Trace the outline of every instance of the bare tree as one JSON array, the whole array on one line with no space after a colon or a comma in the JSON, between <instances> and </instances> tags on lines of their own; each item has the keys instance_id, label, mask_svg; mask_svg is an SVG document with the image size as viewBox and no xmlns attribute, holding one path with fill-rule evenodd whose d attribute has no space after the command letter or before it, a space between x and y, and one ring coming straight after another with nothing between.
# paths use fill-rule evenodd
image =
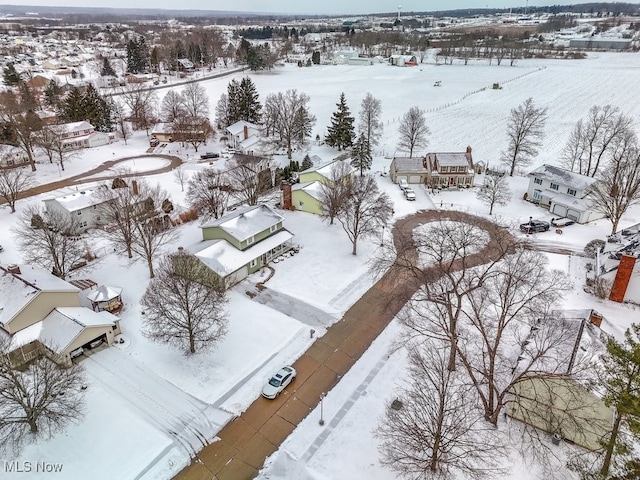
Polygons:
<instances>
[{"instance_id":1,"label":"bare tree","mask_svg":"<svg viewBox=\"0 0 640 480\"><path fill-rule=\"evenodd\" d=\"M44 127L33 136L33 143L41 149L47 156L51 162L55 161L64 172L65 164L79 154L79 150L69 149L63 137L64 127L60 125L50 125Z\"/></svg>"},{"instance_id":2,"label":"bare tree","mask_svg":"<svg viewBox=\"0 0 640 480\"><path fill-rule=\"evenodd\" d=\"M185 112L181 95L173 90L169 90L163 99L160 108L160 118L165 122L169 123L173 122L175 118L182 116Z\"/></svg>"},{"instance_id":3,"label":"bare tree","mask_svg":"<svg viewBox=\"0 0 640 480\"><path fill-rule=\"evenodd\" d=\"M352 184L352 170L346 161L337 161L332 165L326 182L323 182L320 188L320 196L319 200L321 205L322 211L321 215L323 219L329 219L329 223L332 225L338 213L344 206L350 195Z\"/></svg>"},{"instance_id":4,"label":"bare tree","mask_svg":"<svg viewBox=\"0 0 640 480\"><path fill-rule=\"evenodd\" d=\"M56 211L46 212L37 206L31 205L25 209L19 221L12 229L18 248L26 262L35 264L47 269L57 276L64 279L73 268L73 266L83 261L87 253L87 248L78 235L79 229L77 220L73 217Z\"/></svg>"},{"instance_id":5,"label":"bare tree","mask_svg":"<svg viewBox=\"0 0 640 480\"><path fill-rule=\"evenodd\" d=\"M147 262L150 279L155 277L153 262L162 247L178 239L178 234L174 229L169 213L174 209L167 192L158 185L152 186L142 180L138 184L141 208L133 223L133 236L131 246L131 251Z\"/></svg>"},{"instance_id":6,"label":"bare tree","mask_svg":"<svg viewBox=\"0 0 640 480\"><path fill-rule=\"evenodd\" d=\"M511 110L507 127L508 149L501 154L501 162L506 165L509 170L509 175L513 176L516 168L526 166L530 164L533 158L538 152L544 133L544 128L547 116L547 108L536 108L532 98L529 98L516 108Z\"/></svg>"},{"instance_id":7,"label":"bare tree","mask_svg":"<svg viewBox=\"0 0 640 480\"><path fill-rule=\"evenodd\" d=\"M563 151L562 158L564 165L572 171L589 176L595 177L611 150L616 145L616 141L628 134L631 129L632 119L620 113L619 108L608 105L602 106L592 106L586 120L578 120Z\"/></svg>"},{"instance_id":8,"label":"bare tree","mask_svg":"<svg viewBox=\"0 0 640 480\"><path fill-rule=\"evenodd\" d=\"M85 379L82 367L76 365L66 368L59 366L46 357L41 357L34 361L24 370L15 368L8 353L8 341L3 336L0 340L0 448L18 451L23 442L39 438L49 438L54 434L64 430L69 424L79 422L84 414L84 390Z\"/></svg>"},{"instance_id":9,"label":"bare tree","mask_svg":"<svg viewBox=\"0 0 640 480\"><path fill-rule=\"evenodd\" d=\"M423 111L416 107L412 107L404 115L399 126L399 140L398 147L403 150L408 152L411 159L414 149L420 148L426 146L427 142L427 136L430 132Z\"/></svg>"},{"instance_id":10,"label":"bare tree","mask_svg":"<svg viewBox=\"0 0 640 480\"><path fill-rule=\"evenodd\" d=\"M184 348L190 353L195 353L196 349L211 347L225 335L227 322L225 310L226 298L223 284L217 275L199 261L198 257L181 252L164 257L160 263L157 276L151 281L141 301L145 309L143 334L152 340L180 348Z\"/></svg>"},{"instance_id":11,"label":"bare tree","mask_svg":"<svg viewBox=\"0 0 640 480\"><path fill-rule=\"evenodd\" d=\"M493 211L494 205L499 205L503 206L508 204L511 199L511 192L508 185L505 174L493 175L486 174L485 181L476 195L479 200L490 208L489 215L492 215Z\"/></svg>"},{"instance_id":12,"label":"bare tree","mask_svg":"<svg viewBox=\"0 0 640 480\"><path fill-rule=\"evenodd\" d=\"M294 88L284 93L280 92L268 95L265 101L263 116L267 136L286 147L288 158L291 159L293 148L304 146L311 134L311 130L316 122L316 117L310 113L308 105L309 97L303 93L299 93Z\"/></svg>"},{"instance_id":13,"label":"bare tree","mask_svg":"<svg viewBox=\"0 0 640 480\"><path fill-rule=\"evenodd\" d=\"M23 105L20 98L14 92L10 91L2 94L0 105L0 122L10 128L10 132L17 147L25 153L29 161L32 171L36 171L36 167L34 153L35 146L33 133L39 131L42 127L42 121L27 105Z\"/></svg>"},{"instance_id":14,"label":"bare tree","mask_svg":"<svg viewBox=\"0 0 640 480\"><path fill-rule=\"evenodd\" d=\"M192 83L188 83L181 94L182 106L188 116L193 117L207 118L209 115L209 99L205 89L198 83L194 82Z\"/></svg>"},{"instance_id":15,"label":"bare tree","mask_svg":"<svg viewBox=\"0 0 640 480\"><path fill-rule=\"evenodd\" d=\"M617 231L620 220L629 207L640 201L640 147L634 133L630 130L612 141L610 152L611 153L607 168L600 170L598 181L593 185L591 193L596 209L609 218L612 224L612 234Z\"/></svg>"},{"instance_id":16,"label":"bare tree","mask_svg":"<svg viewBox=\"0 0 640 480\"><path fill-rule=\"evenodd\" d=\"M374 177L369 175L354 177L351 186L350 193L343 207L337 213L336 217L342 226L352 244L352 254L356 256L358 239L380 235L382 228L386 226L392 214L393 205L388 195L380 192Z\"/></svg>"},{"instance_id":17,"label":"bare tree","mask_svg":"<svg viewBox=\"0 0 640 480\"><path fill-rule=\"evenodd\" d=\"M15 168L0 168L0 197L4 199L11 209L11 213L15 213L16 210L15 205L21 193L35 185L35 180L32 172L29 172L25 169L21 167Z\"/></svg>"},{"instance_id":18,"label":"bare tree","mask_svg":"<svg viewBox=\"0 0 640 480\"><path fill-rule=\"evenodd\" d=\"M129 119L132 123L134 129L143 129L148 131L153 125L156 119L156 113L158 101L156 92L145 87L140 84L130 83L123 90L120 97L129 110Z\"/></svg>"},{"instance_id":19,"label":"bare tree","mask_svg":"<svg viewBox=\"0 0 640 480\"><path fill-rule=\"evenodd\" d=\"M222 93L216 105L215 111L216 123L219 128L225 128L230 125L229 118L229 99L227 93Z\"/></svg>"},{"instance_id":20,"label":"bare tree","mask_svg":"<svg viewBox=\"0 0 640 480\"><path fill-rule=\"evenodd\" d=\"M184 187L188 180L188 175L185 169L183 168L177 167L173 172L173 176L176 183L180 185L182 193L183 191L184 193Z\"/></svg>"},{"instance_id":21,"label":"bare tree","mask_svg":"<svg viewBox=\"0 0 640 480\"><path fill-rule=\"evenodd\" d=\"M472 389L459 375L447 369L446 343L439 348L432 341L409 346L409 369L407 382L396 397L397 409L391 403L374 434L382 441L379 449L383 458L382 463L406 478L427 478L452 479L460 477L477 479L497 476L505 473L499 466L499 461L505 454L505 448L498 440L495 429L482 422L482 417L478 413Z\"/></svg>"},{"instance_id":22,"label":"bare tree","mask_svg":"<svg viewBox=\"0 0 640 480\"><path fill-rule=\"evenodd\" d=\"M191 208L195 209L200 216L218 218L223 216L226 210L228 204L231 188L228 181L223 173L211 168L196 172L189 181L186 195L186 199Z\"/></svg>"},{"instance_id":23,"label":"bare tree","mask_svg":"<svg viewBox=\"0 0 640 480\"><path fill-rule=\"evenodd\" d=\"M226 172L233 192L240 202L245 202L249 205L257 205L261 191L259 174L251 166L240 163L236 161L231 164L230 169Z\"/></svg>"},{"instance_id":24,"label":"bare tree","mask_svg":"<svg viewBox=\"0 0 640 480\"><path fill-rule=\"evenodd\" d=\"M111 103L111 108L112 116L118 135L124 140L125 146L127 143L127 139L131 137L132 133L129 126L129 121L124 105L118 101L112 100Z\"/></svg>"},{"instance_id":25,"label":"bare tree","mask_svg":"<svg viewBox=\"0 0 640 480\"><path fill-rule=\"evenodd\" d=\"M359 120L358 129L361 134L364 134L368 144L372 147L378 144L383 130L383 124L380 119L382 111L381 106L381 101L368 92L363 99L361 103L361 108L359 114Z\"/></svg>"},{"instance_id":26,"label":"bare tree","mask_svg":"<svg viewBox=\"0 0 640 480\"><path fill-rule=\"evenodd\" d=\"M195 117L186 114L175 117L172 123L172 131L174 140L190 144L194 149L197 152L200 145L205 144L209 138L213 137L214 131L209 121L206 117Z\"/></svg>"}]
</instances>

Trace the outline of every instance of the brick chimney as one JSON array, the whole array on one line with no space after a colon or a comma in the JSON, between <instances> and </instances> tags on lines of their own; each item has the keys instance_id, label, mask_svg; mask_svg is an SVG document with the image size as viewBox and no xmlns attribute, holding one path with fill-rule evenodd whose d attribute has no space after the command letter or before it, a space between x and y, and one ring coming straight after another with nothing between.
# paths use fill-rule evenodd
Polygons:
<instances>
[{"instance_id":1,"label":"brick chimney","mask_svg":"<svg viewBox=\"0 0 640 480\"><path fill-rule=\"evenodd\" d=\"M244 138L245 140L248 139L249 135L248 134L248 126L246 125L245 124L243 128Z\"/></svg>"},{"instance_id":2,"label":"brick chimney","mask_svg":"<svg viewBox=\"0 0 640 480\"><path fill-rule=\"evenodd\" d=\"M472 154L472 148L471 146L467 146L466 149L466 153L470 154L471 152Z\"/></svg>"},{"instance_id":3,"label":"brick chimney","mask_svg":"<svg viewBox=\"0 0 640 480\"><path fill-rule=\"evenodd\" d=\"M132 193L137 196L139 194L138 185L136 180L132 180L131 185L132 189Z\"/></svg>"},{"instance_id":4,"label":"brick chimney","mask_svg":"<svg viewBox=\"0 0 640 480\"><path fill-rule=\"evenodd\" d=\"M600 328L603 319L602 315L592 310L589 319L590 323L599 328Z\"/></svg>"},{"instance_id":5,"label":"brick chimney","mask_svg":"<svg viewBox=\"0 0 640 480\"><path fill-rule=\"evenodd\" d=\"M286 182L282 182L281 186L282 194L282 200L281 204L283 209L293 210L292 199L292 187L290 183Z\"/></svg>"},{"instance_id":6,"label":"brick chimney","mask_svg":"<svg viewBox=\"0 0 640 480\"><path fill-rule=\"evenodd\" d=\"M621 303L624 301L625 294L635 266L636 257L628 254L623 254L620 261L610 294L609 299L616 302Z\"/></svg>"}]
</instances>

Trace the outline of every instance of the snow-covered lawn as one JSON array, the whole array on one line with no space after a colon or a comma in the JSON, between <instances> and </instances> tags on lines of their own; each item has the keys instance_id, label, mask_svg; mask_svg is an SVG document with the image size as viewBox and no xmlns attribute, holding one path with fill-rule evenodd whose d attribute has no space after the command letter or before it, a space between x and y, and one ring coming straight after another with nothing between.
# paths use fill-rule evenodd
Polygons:
<instances>
[{"instance_id":1,"label":"snow-covered lawn","mask_svg":"<svg viewBox=\"0 0 640 480\"><path fill-rule=\"evenodd\" d=\"M77 277L122 287L126 306L121 323L125 343L84 360L88 378L86 415L81 423L47 441L26 447L17 460L63 462L65 478L79 478L90 472L94 480L120 478L168 479L189 461L188 448L199 436L183 425L180 440L172 433L174 421L200 416L194 427L210 440L224 419L243 411L259 394L262 384L275 368L293 361L310 344L309 328L320 334L366 291L375 279L367 272L381 241L391 241L389 228L379 236L359 243L358 256L351 255L351 245L339 224L329 225L303 212L281 212L301 252L274 265L276 274L267 284L269 296L249 297L264 274L259 272L230 291L229 333L215 349L191 356L148 341L140 332L143 317L139 302L149 280L145 264L115 255L96 235L89 240L101 257L92 268L77 272ZM486 216L489 208L477 201L474 190L432 194L423 188L416 188L416 202L407 201L388 175L391 157L403 154L396 149L398 120L412 105L425 109L431 132L428 151L462 151L471 145L474 159L496 167L501 150L506 147L505 126L510 109L531 96L538 106L548 107L547 137L533 168L543 163L558 164L561 151L574 123L585 115L592 105L611 103L635 118L640 118L639 87L640 55L595 53L580 61L542 60L519 61L515 67L488 65L484 62L449 66L422 65L415 68L335 66L297 67L289 65L272 73L251 74L263 101L267 94L295 87L311 97L310 107L319 120L312 133L322 137L342 90L354 114L367 90L382 101L384 132L376 149L372 172L393 201L396 218L429 208L462 210ZM324 401L326 426L319 428L317 410L304 421L270 462L262 478L352 478L389 479L397 477L380 466L372 431L403 368L404 352L390 350L398 328L394 323ZM48 183L95 168L106 161L143 154L149 147L145 132L138 132L126 141L85 151L65 165L64 173L50 163L38 164L37 182ZM608 319L603 328L619 334L638 313L627 307L596 299L583 293L584 260L575 256L553 255L552 265L568 272L574 279L575 292L566 298L566 308L593 306ZM548 212L521 199L529 179L520 175L508 180L514 196L508 206L494 208L494 217L520 235L517 226L531 217L550 220ZM592 224L569 226L560 235L553 231L532 235L529 241L579 250L591 239L604 237L611 229L609 221L600 220ZM16 215L0 207L0 261L4 264L21 262L10 228L28 203L39 202L49 194L18 201ZM187 163L183 167L189 175L209 165L197 163L200 152L174 144L162 152L180 155ZM184 193L171 172L150 177L148 181L161 183L177 204L184 205ZM200 231L196 224L179 226L181 235L176 244L165 246L168 251L200 241ZM163 158L128 160L119 166L142 173L167 165ZM212 110L231 77L204 82ZM308 153L328 160L339 153L325 146L313 144ZM640 208L635 207L622 219L621 227L640 222ZM532 473L519 471L512 478L533 478ZM363 386L364 378L375 369L373 381ZM189 407L177 407L175 402L189 398ZM207 145L200 151L216 151L219 145ZM293 157L300 162L306 151L297 151ZM496 81L502 84L500 91L489 88ZM436 80L443 82L441 87L432 87ZM22 478L39 478L33 472Z\"/></svg>"}]
</instances>

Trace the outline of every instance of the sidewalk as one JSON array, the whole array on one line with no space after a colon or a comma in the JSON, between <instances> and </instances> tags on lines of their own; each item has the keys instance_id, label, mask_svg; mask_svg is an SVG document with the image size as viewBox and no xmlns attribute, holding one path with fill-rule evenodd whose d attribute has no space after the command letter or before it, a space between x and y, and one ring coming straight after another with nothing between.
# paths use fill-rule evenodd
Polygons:
<instances>
[{"instance_id":1,"label":"sidewalk","mask_svg":"<svg viewBox=\"0 0 640 480\"><path fill-rule=\"evenodd\" d=\"M174 478L180 480L242 480L254 478L262 467L266 458L277 450L282 442L319 402L320 394L331 390L393 319L416 291L418 285L400 272L391 270L369 289L345 314L342 319L330 327L324 336L317 339L310 347L294 364L298 374L296 380L276 400L269 400L259 397L245 412L225 426L218 434L219 440L205 447L188 466ZM418 225L444 218L454 221L471 223L486 230L491 239L481 251L467 258L467 266L479 265L490 260L496 230L489 227L492 223L484 219L460 212L421 211L398 221L394 228L394 239L404 232L410 232Z\"/></svg>"}]
</instances>

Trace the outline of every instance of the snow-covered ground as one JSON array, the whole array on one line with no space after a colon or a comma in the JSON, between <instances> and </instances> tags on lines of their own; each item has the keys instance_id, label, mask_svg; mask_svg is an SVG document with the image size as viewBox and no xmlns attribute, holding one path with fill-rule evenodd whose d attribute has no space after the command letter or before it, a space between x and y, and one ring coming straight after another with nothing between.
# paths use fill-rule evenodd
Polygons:
<instances>
[{"instance_id":1,"label":"snow-covered ground","mask_svg":"<svg viewBox=\"0 0 640 480\"><path fill-rule=\"evenodd\" d=\"M143 316L138 302L148 282L146 265L115 255L97 236L90 239L100 258L92 267L77 273L77 277L122 287L126 306L120 317L125 343L83 360L88 375L87 412L81 423L47 441L25 447L18 460L62 462L64 478L80 478L90 472L94 480L120 478L166 479L188 463L190 450L213 438L220 425L246 408L258 396L263 382L275 369L296 359L310 345L309 328L321 334L375 282L368 272L383 234L388 241L390 231L360 243L358 256L351 255L351 246L339 224L329 225L306 213L282 211L286 228L294 234L301 253L274 265L277 274L267 283L268 293L249 297L264 274L259 272L232 290L229 304L230 332L215 349L190 356L149 341L139 333ZM433 196L423 188L416 188L416 202L407 202L388 176L390 160L396 153L398 119L413 105L425 109L431 132L428 151L462 151L471 145L474 159L495 167L506 144L505 128L509 110L531 96L538 106L548 107L547 137L533 168L543 163L558 164L560 153L574 123L593 105L610 103L638 119L640 55L595 53L580 61L542 60L519 61L515 67L490 65L485 62L449 66L423 65L412 68L397 68L382 64L366 67L344 66L285 67L270 73L251 74L263 101L267 94L295 87L311 97L310 107L318 120L312 134L323 136L341 91L354 114L367 91L382 100L384 132L376 149L372 172L393 201L396 219L423 208L458 209L487 216L488 208L477 200L473 191L443 192ZM398 328L394 323L324 400L325 427L318 426L319 412L313 411L272 458L262 478L392 479L397 476L380 466L372 432L397 379L402 377L404 352L390 350ZM638 315L632 308L598 300L582 292L585 273L583 257L551 254L553 267L564 269L574 280L574 293L565 299L567 308L593 306L608 319L603 328L618 334ZM148 139L142 131L126 141L85 151L65 165L64 173L51 163L38 164L37 182L48 183L92 169L106 161L143 154L148 148ZM580 251L590 239L603 238L612 228L606 219L587 225L572 225L561 236L552 231L534 235L531 241ZM548 212L522 200L528 178L517 176L509 179L513 197L508 206L494 208L494 218L515 228L530 217L550 220ZM18 201L18 213L11 215L8 208L0 208L0 262L6 264L22 261L10 229L26 205L50 197L53 193ZM168 149L188 162L182 167L189 175L209 164L197 164L199 152L173 144ZM168 190L177 204L184 204L184 194L171 172L148 178ZM179 227L181 235L176 244L166 246L167 251L200 241L200 231L195 223ZM157 158L127 160L122 166L141 173L164 166L167 161ZM210 99L211 111L231 77L203 82ZM307 153L328 159L338 155L332 148L313 144ZM635 207L622 218L621 227L640 222L640 208ZM533 470L516 469L512 478L535 479ZM215 151L219 146L210 144L200 150ZM297 151L294 159L301 161L306 151ZM497 81L504 87L496 91L489 87ZM34 472L21 478L38 478ZM442 87L432 86L439 79Z\"/></svg>"}]
</instances>

